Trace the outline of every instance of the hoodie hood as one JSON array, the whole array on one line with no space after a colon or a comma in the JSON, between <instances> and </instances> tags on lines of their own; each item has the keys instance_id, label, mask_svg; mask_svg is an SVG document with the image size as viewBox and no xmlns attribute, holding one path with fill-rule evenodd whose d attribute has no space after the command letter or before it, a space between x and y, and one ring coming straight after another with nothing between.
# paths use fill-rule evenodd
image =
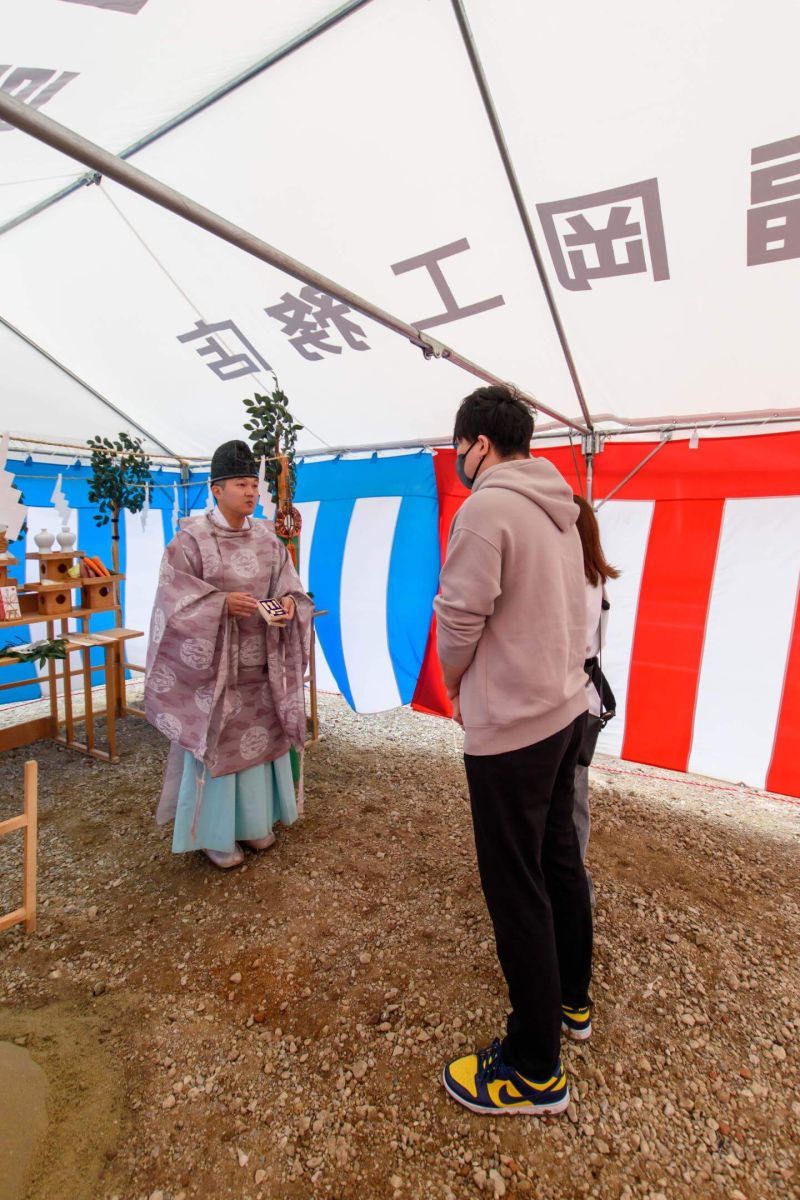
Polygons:
<instances>
[{"instance_id":1,"label":"hoodie hood","mask_svg":"<svg viewBox=\"0 0 800 1200\"><path fill-rule=\"evenodd\" d=\"M558 471L548 460L539 458L529 458L500 463L493 466L481 473L472 490L473 495L482 489L499 488L516 492L526 497L545 511L560 530L566 531L576 524L578 516L578 508L573 499L572 490Z\"/></svg>"}]
</instances>

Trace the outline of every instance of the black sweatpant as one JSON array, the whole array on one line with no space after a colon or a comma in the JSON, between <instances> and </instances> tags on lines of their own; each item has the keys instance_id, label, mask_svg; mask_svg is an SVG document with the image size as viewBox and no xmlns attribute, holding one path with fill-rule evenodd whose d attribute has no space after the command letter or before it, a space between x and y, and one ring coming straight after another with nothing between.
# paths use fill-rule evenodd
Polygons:
<instances>
[{"instance_id":1,"label":"black sweatpant","mask_svg":"<svg viewBox=\"0 0 800 1200\"><path fill-rule=\"evenodd\" d=\"M549 1077L558 1063L560 1052L561 1003L579 1007L587 1002L591 974L592 918L588 886L573 820L575 766L586 719L585 713L550 738L515 751L489 756L465 755L480 878L494 930L499 960L508 985L511 1007L503 1049L505 1060L528 1077L539 1080Z\"/></svg>"}]
</instances>

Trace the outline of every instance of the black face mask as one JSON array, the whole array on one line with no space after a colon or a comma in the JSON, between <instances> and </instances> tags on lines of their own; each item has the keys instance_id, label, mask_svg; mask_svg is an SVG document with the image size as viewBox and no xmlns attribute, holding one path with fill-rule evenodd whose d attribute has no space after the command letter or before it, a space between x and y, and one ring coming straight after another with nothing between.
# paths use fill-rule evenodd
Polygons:
<instances>
[{"instance_id":1,"label":"black face mask","mask_svg":"<svg viewBox=\"0 0 800 1200\"><path fill-rule=\"evenodd\" d=\"M464 453L457 455L455 464L455 468L458 479L466 489L471 490L475 482L478 473L484 461L487 456L488 452L482 456L471 478L467 476L464 464L467 456L476 444L478 439L476 439L468 448Z\"/></svg>"}]
</instances>

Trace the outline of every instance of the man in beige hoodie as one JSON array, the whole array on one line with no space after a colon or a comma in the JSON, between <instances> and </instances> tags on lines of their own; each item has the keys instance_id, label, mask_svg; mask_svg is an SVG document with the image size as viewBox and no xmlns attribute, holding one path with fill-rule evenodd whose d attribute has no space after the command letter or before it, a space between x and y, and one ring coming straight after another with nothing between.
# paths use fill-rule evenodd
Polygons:
<instances>
[{"instance_id":1,"label":"man in beige hoodie","mask_svg":"<svg viewBox=\"0 0 800 1200\"><path fill-rule=\"evenodd\" d=\"M584 568L572 490L550 462L529 457L533 423L529 408L503 387L480 388L463 402L455 419L456 470L472 493L454 518L436 608L439 656L455 719L465 727L464 747L479 871L512 1008L504 1041L449 1063L443 1072L447 1093L473 1111L484 1113L556 1113L568 1107L569 1092L560 1057L560 1031L582 1040L591 1034L590 984L593 927L588 888L573 821L575 764L586 721Z\"/></svg>"}]
</instances>

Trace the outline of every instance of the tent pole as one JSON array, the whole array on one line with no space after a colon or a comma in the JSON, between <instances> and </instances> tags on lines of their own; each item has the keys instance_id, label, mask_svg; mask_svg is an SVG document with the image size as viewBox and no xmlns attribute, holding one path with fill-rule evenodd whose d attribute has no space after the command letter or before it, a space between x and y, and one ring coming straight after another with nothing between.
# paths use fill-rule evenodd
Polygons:
<instances>
[{"instance_id":1,"label":"tent pole","mask_svg":"<svg viewBox=\"0 0 800 1200\"><path fill-rule=\"evenodd\" d=\"M177 457L163 442L133 419L129 414L115 405L41 346L6 319L0 314L0 324L18 337L84 390L159 448L169 457Z\"/></svg>"},{"instance_id":2,"label":"tent pole","mask_svg":"<svg viewBox=\"0 0 800 1200\"><path fill-rule=\"evenodd\" d=\"M371 0L350 0L286 43L246 69L120 152L119 157L125 160L138 153L235 90L259 75L337 24ZM95 182L92 173L83 175L0 226L0 235L25 222L81 188Z\"/></svg>"},{"instance_id":3,"label":"tent pole","mask_svg":"<svg viewBox=\"0 0 800 1200\"><path fill-rule=\"evenodd\" d=\"M594 467L594 458L603 450L603 436L596 428L583 436L581 444L581 448L586 464L586 499L589 504L593 503Z\"/></svg>"},{"instance_id":4,"label":"tent pole","mask_svg":"<svg viewBox=\"0 0 800 1200\"><path fill-rule=\"evenodd\" d=\"M297 460L304 460L397 451L418 452L451 447L451 438L444 435L439 437L381 443L375 442L357 445L324 447L297 452ZM23 447L41 448L48 457L74 460L76 456L88 457L86 444L54 441L10 435L10 453L33 453ZM655 427L651 429L594 430L604 441L647 433L657 433L662 437L682 430L687 433L690 429L718 428L718 422L705 426L692 422L685 426ZM177 468L185 462L190 469L202 470L208 467L210 461L207 456L180 456L150 454L150 459L167 460ZM538 442L563 441L566 435L561 430L533 434L533 449ZM772 417L757 424L764 425L799 424L797 417L778 418ZM726 422L726 426L754 427L754 422L748 421Z\"/></svg>"},{"instance_id":5,"label":"tent pole","mask_svg":"<svg viewBox=\"0 0 800 1200\"><path fill-rule=\"evenodd\" d=\"M621 429L608 432L637 432L667 429L720 428L749 425L753 426L772 423L789 421L800 422L800 408L787 408L776 410L742 410L734 414L722 412L711 412L677 415L673 417L666 415L656 415L646 418L636 418L622 417L612 413L603 413L595 415L595 423L615 422Z\"/></svg>"},{"instance_id":6,"label":"tent pole","mask_svg":"<svg viewBox=\"0 0 800 1200\"><path fill-rule=\"evenodd\" d=\"M0 117L38 140L83 163L97 172L273 267L340 300L352 309L408 340L428 357L443 358L489 384L509 386L508 382L386 311L165 184L0 90ZM585 425L543 404L519 388L516 392L524 402L581 433L587 432Z\"/></svg>"},{"instance_id":7,"label":"tent pole","mask_svg":"<svg viewBox=\"0 0 800 1200\"><path fill-rule=\"evenodd\" d=\"M770 414L756 417L749 416L733 419L722 417L712 420L706 420L684 417L676 418L672 421L650 421L639 424L633 422L620 428L600 428L596 425L595 430L605 439L656 434L661 435L678 432L701 431L725 433L727 429L738 428L760 429L766 426L791 424L800 426L800 413L789 410L783 415ZM548 426L544 430L534 433L534 440L550 440L563 439L566 435L561 431Z\"/></svg>"},{"instance_id":8,"label":"tent pole","mask_svg":"<svg viewBox=\"0 0 800 1200\"><path fill-rule=\"evenodd\" d=\"M451 0L452 5L494 138L545 296L584 419L589 430L594 427L576 366L540 251L533 226L482 64L462 0Z\"/></svg>"},{"instance_id":9,"label":"tent pole","mask_svg":"<svg viewBox=\"0 0 800 1200\"><path fill-rule=\"evenodd\" d=\"M449 435L436 438L421 438L412 440L344 446L334 446L296 452L298 459L310 459L351 454L401 450L414 451L448 447L452 444ZM693 420L684 424L677 423L668 427L654 426L644 429L636 428L613 430L595 428L594 433L604 446L609 439L640 435L644 433L655 433L662 437L680 430L709 429L719 428L719 422L704 424ZM725 421L724 427L750 427L767 424L800 424L797 417L772 417L758 423L749 420L735 421ZM563 440L567 437L563 431L549 430L545 432L534 432L533 443L545 441ZM193 463L201 461L207 463L207 459L202 460L190 459Z\"/></svg>"},{"instance_id":10,"label":"tent pole","mask_svg":"<svg viewBox=\"0 0 800 1200\"><path fill-rule=\"evenodd\" d=\"M600 501L595 505L595 511L598 511L606 502L612 498L652 460L672 439L672 435L668 433L662 436L662 440Z\"/></svg>"},{"instance_id":11,"label":"tent pole","mask_svg":"<svg viewBox=\"0 0 800 1200\"><path fill-rule=\"evenodd\" d=\"M190 516L188 496L188 490L190 469L187 462L181 462L180 467L180 482L183 512L183 516Z\"/></svg>"}]
</instances>

